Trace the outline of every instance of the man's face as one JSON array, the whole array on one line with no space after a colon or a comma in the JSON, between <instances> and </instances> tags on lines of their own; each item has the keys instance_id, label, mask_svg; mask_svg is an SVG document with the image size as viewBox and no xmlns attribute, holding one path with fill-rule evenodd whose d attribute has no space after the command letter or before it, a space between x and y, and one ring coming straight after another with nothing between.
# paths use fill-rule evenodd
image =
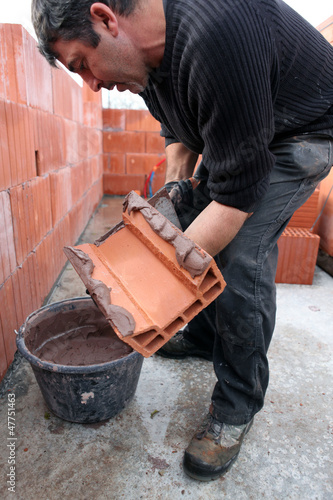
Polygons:
<instances>
[{"instance_id":1,"label":"man's face","mask_svg":"<svg viewBox=\"0 0 333 500\"><path fill-rule=\"evenodd\" d=\"M59 55L59 61L66 66L69 70L79 74L92 90L96 92L103 88L111 90L116 86L119 91L123 91L128 90L136 94L143 91L147 84L148 80L149 69L144 62L142 55L136 47L132 45L131 40L122 32L115 37L105 30L100 30L98 24L94 30L102 36L98 46L94 48L85 44L78 40L67 41L60 39L55 43L53 48Z\"/></svg>"}]
</instances>

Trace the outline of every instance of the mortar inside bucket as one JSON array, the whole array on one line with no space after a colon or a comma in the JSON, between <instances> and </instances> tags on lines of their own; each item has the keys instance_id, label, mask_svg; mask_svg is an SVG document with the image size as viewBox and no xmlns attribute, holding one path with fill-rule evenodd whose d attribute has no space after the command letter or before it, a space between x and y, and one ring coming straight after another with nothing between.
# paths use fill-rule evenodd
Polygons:
<instances>
[{"instance_id":1,"label":"mortar inside bucket","mask_svg":"<svg viewBox=\"0 0 333 500\"><path fill-rule=\"evenodd\" d=\"M132 399L136 390L144 357L119 339L108 322L90 297L78 297L51 304L32 313L21 327L17 337L17 346L19 351L30 363L46 404L53 413L64 420L80 423L93 423L109 419L122 411Z\"/></svg>"}]
</instances>

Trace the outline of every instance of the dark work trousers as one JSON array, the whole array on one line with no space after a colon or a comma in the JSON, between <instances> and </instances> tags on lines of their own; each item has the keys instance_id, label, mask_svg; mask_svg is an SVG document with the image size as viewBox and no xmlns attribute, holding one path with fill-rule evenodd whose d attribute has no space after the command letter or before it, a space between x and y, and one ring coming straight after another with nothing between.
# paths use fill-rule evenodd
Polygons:
<instances>
[{"instance_id":1,"label":"dark work trousers","mask_svg":"<svg viewBox=\"0 0 333 500\"><path fill-rule=\"evenodd\" d=\"M269 379L269 371L267 353L275 326L276 306L275 279L278 255L277 241L293 214L311 195L319 182L329 173L333 160L333 142L331 138L317 135L304 135L294 137L272 145L271 150L277 160L271 174L270 187L251 217L246 222L233 240L215 259L227 284L226 288L218 298L187 325L184 334L187 339L207 350L213 350L213 359L217 382L212 395L213 416L222 422L237 425L248 423L255 414L262 408ZM206 185L203 180L193 192L193 206L180 205L177 209L184 230L210 201Z\"/></svg>"}]
</instances>

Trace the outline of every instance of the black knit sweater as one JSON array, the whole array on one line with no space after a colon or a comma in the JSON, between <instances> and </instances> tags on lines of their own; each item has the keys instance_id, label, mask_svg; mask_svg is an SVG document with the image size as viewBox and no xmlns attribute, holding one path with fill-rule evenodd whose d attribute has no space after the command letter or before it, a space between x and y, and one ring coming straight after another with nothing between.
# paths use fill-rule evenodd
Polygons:
<instances>
[{"instance_id":1,"label":"black knit sweater","mask_svg":"<svg viewBox=\"0 0 333 500\"><path fill-rule=\"evenodd\" d=\"M151 74L148 86L142 94L150 111L162 123L162 133L166 138L166 146L172 142L181 142L189 149L202 155L203 162L208 172L208 184L212 200L247 211L253 210L268 188L270 172L275 162L269 148L270 144L281 138L313 132L320 132L333 136L333 48L320 33L281 0L164 0L166 19L166 48L161 66Z\"/></svg>"}]
</instances>

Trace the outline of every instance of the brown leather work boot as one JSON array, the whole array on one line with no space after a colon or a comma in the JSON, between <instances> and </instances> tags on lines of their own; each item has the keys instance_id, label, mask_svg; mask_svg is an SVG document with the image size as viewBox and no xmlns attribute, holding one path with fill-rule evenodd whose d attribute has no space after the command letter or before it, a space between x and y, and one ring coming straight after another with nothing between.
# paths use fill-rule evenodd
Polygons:
<instances>
[{"instance_id":1,"label":"brown leather work boot","mask_svg":"<svg viewBox=\"0 0 333 500\"><path fill-rule=\"evenodd\" d=\"M236 460L238 456L244 437L250 429L253 422L253 418L248 424L240 425L230 425L218 421L209 413L201 426L191 441L185 452L183 464L184 470L189 476L195 479L203 481L207 481L216 479L227 472Z\"/></svg>"}]
</instances>

